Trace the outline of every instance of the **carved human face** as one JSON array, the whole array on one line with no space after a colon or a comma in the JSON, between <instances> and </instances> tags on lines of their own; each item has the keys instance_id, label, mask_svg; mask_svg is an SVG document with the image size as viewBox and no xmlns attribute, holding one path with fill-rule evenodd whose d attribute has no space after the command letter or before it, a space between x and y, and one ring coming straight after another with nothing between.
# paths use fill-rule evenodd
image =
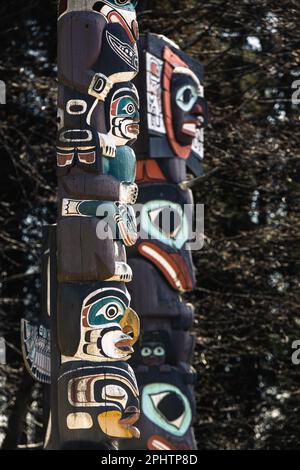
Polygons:
<instances>
[{"instance_id":1,"label":"carved human face","mask_svg":"<svg viewBox=\"0 0 300 470\"><path fill-rule=\"evenodd\" d=\"M139 335L139 320L135 312L129 308L130 298L128 292L115 288L103 288L90 294L84 301L81 314L81 338L79 347L76 356L81 359L87 359L95 361L124 360L128 359L131 355L133 351L132 347Z\"/></svg>"},{"instance_id":2,"label":"carved human face","mask_svg":"<svg viewBox=\"0 0 300 470\"><path fill-rule=\"evenodd\" d=\"M204 123L204 115L205 113L202 87L196 77L189 73L187 68L185 73L183 67L179 73L174 72L171 84L171 100L173 123L175 137L178 143L184 146L192 145L192 143L197 133L197 129L200 129Z\"/></svg>"},{"instance_id":3,"label":"carved human face","mask_svg":"<svg viewBox=\"0 0 300 470\"><path fill-rule=\"evenodd\" d=\"M110 134L114 139L117 146L122 146L135 141L139 133L139 124L140 120L139 107L139 97L136 88L131 84L122 84L116 86L113 90L110 103Z\"/></svg>"},{"instance_id":4,"label":"carved human face","mask_svg":"<svg viewBox=\"0 0 300 470\"><path fill-rule=\"evenodd\" d=\"M151 366L159 366L164 364L165 363L166 355L165 347L162 343L158 342L144 342L141 348L140 354L141 356L141 361L144 365Z\"/></svg>"}]
</instances>

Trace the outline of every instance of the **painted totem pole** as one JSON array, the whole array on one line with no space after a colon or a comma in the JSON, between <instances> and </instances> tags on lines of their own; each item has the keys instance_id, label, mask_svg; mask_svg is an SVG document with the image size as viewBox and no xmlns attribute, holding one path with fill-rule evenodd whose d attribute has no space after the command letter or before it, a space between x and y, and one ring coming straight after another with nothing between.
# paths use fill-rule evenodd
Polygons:
<instances>
[{"instance_id":1,"label":"painted totem pole","mask_svg":"<svg viewBox=\"0 0 300 470\"><path fill-rule=\"evenodd\" d=\"M132 271L126 260L126 247L132 246L137 241L137 230L133 206L137 197L135 154L131 148L139 132L139 96L132 82L139 70L137 45L138 31L135 9L137 2L129 0L61 0L59 4L58 27L58 129L57 152L58 196L58 222L55 231L55 246L50 244L50 252L56 252L55 268L48 272L50 291L56 291L56 301L51 310L51 372L43 375L44 382L51 380L51 414L46 448L68 448L110 446L113 440L139 438L139 432L135 425L139 417L139 394L134 373L128 363L139 335L139 318L130 306L131 299L126 285L132 280ZM40 338L40 352L45 350L50 341L42 329L23 322L24 355L29 369L38 378L35 351L36 339ZM49 359L49 346L46 356L41 353L43 369L47 370Z\"/></svg>"},{"instance_id":2,"label":"painted totem pole","mask_svg":"<svg viewBox=\"0 0 300 470\"><path fill-rule=\"evenodd\" d=\"M182 299L182 294L194 289L195 279L192 257L187 245L191 235L189 226L192 215L184 211L184 207L193 213L193 198L189 187L202 176L203 140L203 130L207 121L207 106L203 96L203 67L164 37L148 34L139 40L141 71L136 83L141 99L141 136L135 148L137 155L137 182L139 186L138 202L142 204L140 217L141 235L136 245L129 250L129 262L134 274L134 280L130 287L133 307L138 310L141 320L141 339L132 364L137 375L141 396L140 439L121 443L122 449L179 450L196 448L192 424L195 417L195 404L193 388L195 373L190 365L194 348L194 339L190 332L193 324L194 308ZM162 224L163 217L167 218L173 213L172 221L166 229ZM195 175L194 181L187 177Z\"/></svg>"}]
</instances>

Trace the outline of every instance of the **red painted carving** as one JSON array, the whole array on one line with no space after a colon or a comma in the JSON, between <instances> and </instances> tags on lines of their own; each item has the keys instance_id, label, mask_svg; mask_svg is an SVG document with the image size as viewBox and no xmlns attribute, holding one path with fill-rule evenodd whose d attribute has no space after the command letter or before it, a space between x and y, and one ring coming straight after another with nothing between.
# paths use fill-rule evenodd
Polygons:
<instances>
[{"instance_id":1,"label":"red painted carving","mask_svg":"<svg viewBox=\"0 0 300 470\"><path fill-rule=\"evenodd\" d=\"M182 67L189 68L187 64L169 48L165 46L164 53L164 63L163 86L163 97L164 117L165 125L167 132L168 139L174 153L180 158L186 159L189 157L191 150L191 145L187 146L184 146L177 142L174 131L173 125L173 121L171 105L171 83L173 71L176 67Z\"/></svg>"}]
</instances>

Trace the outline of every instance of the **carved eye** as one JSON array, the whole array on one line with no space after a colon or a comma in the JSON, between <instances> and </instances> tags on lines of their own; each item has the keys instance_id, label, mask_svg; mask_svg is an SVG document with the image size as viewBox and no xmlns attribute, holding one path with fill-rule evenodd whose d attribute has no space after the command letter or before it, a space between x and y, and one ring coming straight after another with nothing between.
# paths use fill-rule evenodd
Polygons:
<instances>
[{"instance_id":1,"label":"carved eye","mask_svg":"<svg viewBox=\"0 0 300 470\"><path fill-rule=\"evenodd\" d=\"M124 111L129 115L133 115L135 112L135 107L133 103L129 103L127 104L123 107L122 111Z\"/></svg>"},{"instance_id":2,"label":"carved eye","mask_svg":"<svg viewBox=\"0 0 300 470\"><path fill-rule=\"evenodd\" d=\"M89 313L88 321L91 326L98 326L109 323L113 321L119 321L125 312L125 307L122 302L120 302L112 297L112 298L103 299L93 305Z\"/></svg>"},{"instance_id":3,"label":"carved eye","mask_svg":"<svg viewBox=\"0 0 300 470\"><path fill-rule=\"evenodd\" d=\"M105 312L104 311L104 315L108 320L112 320L114 319L118 316L120 312L119 311L118 305L115 304L111 304L107 306Z\"/></svg>"},{"instance_id":4,"label":"carved eye","mask_svg":"<svg viewBox=\"0 0 300 470\"><path fill-rule=\"evenodd\" d=\"M165 383L158 383L145 386L142 393L142 409L147 418L157 426L172 434L172 435L180 437L184 435L191 424L192 414L191 406L188 399L178 388L173 385Z\"/></svg>"},{"instance_id":5,"label":"carved eye","mask_svg":"<svg viewBox=\"0 0 300 470\"><path fill-rule=\"evenodd\" d=\"M189 222L188 217L184 212L184 208L178 204L171 201L161 200L153 200L143 205L141 215L141 224L142 230L148 234L150 238L159 240L166 245L175 247L179 250L189 238Z\"/></svg>"},{"instance_id":6,"label":"carved eye","mask_svg":"<svg viewBox=\"0 0 300 470\"><path fill-rule=\"evenodd\" d=\"M181 109L186 112L190 111L194 105L198 97L198 95L197 91L194 87L190 85L186 85L178 90L176 97L176 102Z\"/></svg>"},{"instance_id":7,"label":"carved eye","mask_svg":"<svg viewBox=\"0 0 300 470\"><path fill-rule=\"evenodd\" d=\"M152 353L152 352L151 348L147 347L143 347L145 348L142 348L141 352L141 356L144 357L149 357Z\"/></svg>"},{"instance_id":8,"label":"carved eye","mask_svg":"<svg viewBox=\"0 0 300 470\"><path fill-rule=\"evenodd\" d=\"M156 209L150 210L148 213L149 218L154 226L163 234L170 238L175 238L175 239L182 227L182 216L181 212L180 212L169 205L165 206L162 205Z\"/></svg>"},{"instance_id":9,"label":"carved eye","mask_svg":"<svg viewBox=\"0 0 300 470\"><path fill-rule=\"evenodd\" d=\"M115 0L116 5L118 5L122 6L127 5L131 3L131 0Z\"/></svg>"},{"instance_id":10,"label":"carved eye","mask_svg":"<svg viewBox=\"0 0 300 470\"><path fill-rule=\"evenodd\" d=\"M155 348L154 351L155 356L160 357L162 357L165 353L165 351L163 347L159 346Z\"/></svg>"}]
</instances>

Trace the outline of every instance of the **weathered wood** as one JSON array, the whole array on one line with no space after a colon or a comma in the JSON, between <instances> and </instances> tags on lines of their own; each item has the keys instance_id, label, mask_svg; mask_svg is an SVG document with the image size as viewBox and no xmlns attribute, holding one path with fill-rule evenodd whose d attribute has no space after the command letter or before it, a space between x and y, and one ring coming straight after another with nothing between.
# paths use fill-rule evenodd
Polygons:
<instances>
[{"instance_id":1,"label":"weathered wood","mask_svg":"<svg viewBox=\"0 0 300 470\"><path fill-rule=\"evenodd\" d=\"M135 312L130 309L130 298L125 285L132 280L132 271L127 263L125 247L136 241L135 214L130 208L137 198L135 153L126 145L134 142L138 134L139 112L139 99L136 89L130 82L138 72L137 25L133 2L106 1L102 2L70 0L61 4L58 29L59 126L57 144L57 159L59 195L59 215L57 229L57 274L58 278L57 323L53 327L57 330L60 364L52 378L52 386L56 387L59 442L59 448L107 446L111 440L138 437L139 433L135 426L139 413L139 395L133 371L125 363L131 356L139 334L139 321Z\"/></svg>"},{"instance_id":2,"label":"weathered wood","mask_svg":"<svg viewBox=\"0 0 300 470\"><path fill-rule=\"evenodd\" d=\"M195 381L195 374L191 364L196 339L189 333L193 326L194 308L183 300L180 294L195 288L195 276L191 253L187 244L190 238L193 219L193 200L191 192L180 185L187 179L187 171L191 171L197 176L202 174L203 141L202 132L207 120L207 106L203 96L203 67L165 38L149 34L140 39L140 53L142 74L136 80L142 105L141 123L142 133L136 146L138 162L137 177L139 188L138 202L142 204L140 237L136 245L128 250L128 261L133 271L133 282L129 287L134 308L138 309L141 319L141 339L137 348L137 353L132 360L141 389L141 439L120 443L121 449L176 450L194 450L196 446L192 424L196 415L193 385Z\"/></svg>"}]
</instances>

